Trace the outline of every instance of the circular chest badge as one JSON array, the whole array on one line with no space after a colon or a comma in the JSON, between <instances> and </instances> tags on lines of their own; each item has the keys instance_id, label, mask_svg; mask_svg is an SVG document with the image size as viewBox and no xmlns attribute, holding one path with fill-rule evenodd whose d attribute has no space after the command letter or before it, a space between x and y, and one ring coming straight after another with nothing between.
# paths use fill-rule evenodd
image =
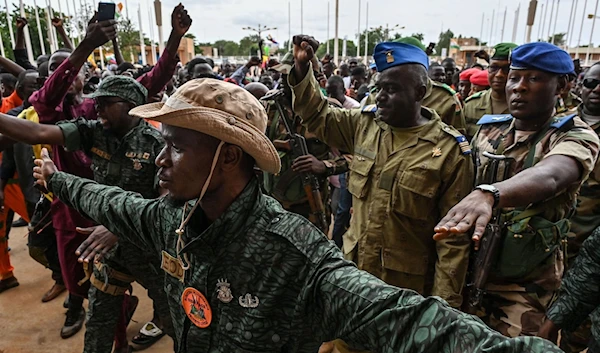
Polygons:
<instances>
[{"instance_id":1,"label":"circular chest badge","mask_svg":"<svg viewBox=\"0 0 600 353\"><path fill-rule=\"evenodd\" d=\"M212 311L208 302L204 295L194 288L189 287L184 290L182 297L182 305L186 314L193 324L200 328L205 328L209 326L212 320Z\"/></svg>"}]
</instances>

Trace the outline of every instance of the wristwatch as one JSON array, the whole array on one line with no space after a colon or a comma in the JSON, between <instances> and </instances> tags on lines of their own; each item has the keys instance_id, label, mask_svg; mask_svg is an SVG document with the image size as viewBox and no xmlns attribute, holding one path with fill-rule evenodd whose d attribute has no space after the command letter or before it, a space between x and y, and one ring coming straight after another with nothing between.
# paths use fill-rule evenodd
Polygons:
<instances>
[{"instance_id":1,"label":"wristwatch","mask_svg":"<svg viewBox=\"0 0 600 353\"><path fill-rule=\"evenodd\" d=\"M482 184L474 188L477 190L481 190L479 191L487 192L492 194L494 198L494 201L493 208L496 208L500 200L500 193L498 189L492 185L486 184Z\"/></svg>"}]
</instances>

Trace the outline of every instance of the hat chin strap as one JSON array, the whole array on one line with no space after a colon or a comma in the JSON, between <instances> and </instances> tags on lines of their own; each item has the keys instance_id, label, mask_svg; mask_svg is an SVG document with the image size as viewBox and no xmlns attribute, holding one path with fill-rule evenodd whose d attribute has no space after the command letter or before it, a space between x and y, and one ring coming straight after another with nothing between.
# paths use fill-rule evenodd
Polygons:
<instances>
[{"instance_id":1,"label":"hat chin strap","mask_svg":"<svg viewBox=\"0 0 600 353\"><path fill-rule=\"evenodd\" d=\"M213 159L209 175L202 188L201 193L192 209L189 214L185 217L187 209L187 203L185 204L184 209L182 216L182 221L179 227L176 231L178 237L176 245L177 258L182 267L184 271L190 269L190 263L186 253L183 254L183 259L180 253L181 251L186 245L182 238L182 237L185 232L185 227L191 218L207 190L213 175L214 170L218 161L223 144L224 146L224 141L221 141L219 144L215 153Z\"/></svg>"}]
</instances>

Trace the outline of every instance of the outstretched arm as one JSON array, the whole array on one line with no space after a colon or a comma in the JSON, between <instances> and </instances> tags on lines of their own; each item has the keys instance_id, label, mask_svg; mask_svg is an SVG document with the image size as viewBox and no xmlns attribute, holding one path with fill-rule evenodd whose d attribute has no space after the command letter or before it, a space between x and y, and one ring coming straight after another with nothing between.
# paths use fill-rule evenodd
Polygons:
<instances>
[{"instance_id":1,"label":"outstretched arm","mask_svg":"<svg viewBox=\"0 0 600 353\"><path fill-rule=\"evenodd\" d=\"M160 199L144 199L141 195L131 192L127 192L119 188L98 184L92 181L65 173L57 171L56 167L48 155L48 150L42 149L42 159L35 160L34 176L39 184L44 186L63 202L76 210L82 215L91 219L104 226L111 232L121 238L150 248L154 247L158 252L162 247L162 221L165 217L164 212L164 201Z\"/></svg>"},{"instance_id":2,"label":"outstretched arm","mask_svg":"<svg viewBox=\"0 0 600 353\"><path fill-rule=\"evenodd\" d=\"M24 142L31 145L38 144L43 144L60 145L64 144L64 137L60 128L54 125L40 124L29 121L25 119L20 119L15 117L0 113L0 133L9 137L14 140Z\"/></svg>"},{"instance_id":3,"label":"outstretched arm","mask_svg":"<svg viewBox=\"0 0 600 353\"><path fill-rule=\"evenodd\" d=\"M76 49L75 48L67 34L64 28L62 19L58 18L54 18L53 20L52 18L52 24L56 29L57 32L60 36L64 43L66 48L68 48L72 50Z\"/></svg>"}]
</instances>

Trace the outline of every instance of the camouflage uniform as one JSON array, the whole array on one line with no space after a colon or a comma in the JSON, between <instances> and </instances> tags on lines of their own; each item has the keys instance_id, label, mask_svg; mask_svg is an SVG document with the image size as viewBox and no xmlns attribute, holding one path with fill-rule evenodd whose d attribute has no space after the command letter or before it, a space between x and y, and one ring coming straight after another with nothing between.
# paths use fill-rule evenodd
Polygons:
<instances>
[{"instance_id":1,"label":"camouflage uniform","mask_svg":"<svg viewBox=\"0 0 600 353\"><path fill-rule=\"evenodd\" d=\"M589 177L581 187L577 200L577 206L574 214L571 218L571 230L569 234L567 252L567 268L571 268L583 243L597 227L600 227L600 163L597 161L595 166ZM585 320L583 324L577 330L573 331L563 330L560 344L562 349L567 353L583 351L587 347L591 334L591 324L590 320ZM600 136L600 123L596 123L590 127ZM581 105L578 110L581 117L585 120L585 114Z\"/></svg>"},{"instance_id":2,"label":"camouflage uniform","mask_svg":"<svg viewBox=\"0 0 600 353\"><path fill-rule=\"evenodd\" d=\"M591 326L591 332L595 342L600 342L600 278L598 275L600 272L600 228L597 228L584 243L578 256L575 261L574 265L567 273L561 285L559 297L548 311L547 315L550 320L565 331L576 331L580 325L590 317L593 324Z\"/></svg>"},{"instance_id":3,"label":"camouflage uniform","mask_svg":"<svg viewBox=\"0 0 600 353\"><path fill-rule=\"evenodd\" d=\"M553 118L552 125L535 146L530 146L536 138L535 134L521 137L515 141L515 119L509 115L486 115L480 121L481 128L473 140L473 148L476 152L477 168L477 184L483 184L488 160L482 153L487 152L501 154L514 158L515 162L509 174L509 178L523 170L530 150L534 147L533 164L551 155L564 155L577 159L583 170L581 179L557 195L538 204L530 205L528 209L543 207L543 211L539 216L550 222L558 222L565 219L570 215L579 187L592 170L598 154L599 144L597 135L578 117ZM535 335L541 324L548 306L560 283L564 267L564 253L559 245L534 271L518 279L508 279L492 275L487 286L480 314L491 327L506 335L513 337L520 335ZM523 258L514 261L525 261ZM513 209L503 209L507 212Z\"/></svg>"},{"instance_id":4,"label":"camouflage uniform","mask_svg":"<svg viewBox=\"0 0 600 353\"><path fill-rule=\"evenodd\" d=\"M124 290L130 287L131 281L136 280L146 288L164 325L164 331L172 335L166 296L162 288L164 276L160 270L160 259L156 254L137 244L122 239L98 265L93 267L93 274L90 280L92 285L89 292L89 308L86 329L84 352L111 352L114 334L124 298ZM149 199L158 197L157 170L154 161L165 144L159 132L143 120L121 140L111 133L104 130L102 124L96 120L79 119L69 122L62 122L58 124L64 134L65 146L68 151L82 150L92 158L92 167L95 181L102 184L119 186L125 190L136 192Z\"/></svg>"},{"instance_id":5,"label":"camouflage uniform","mask_svg":"<svg viewBox=\"0 0 600 353\"><path fill-rule=\"evenodd\" d=\"M180 251L189 258L190 269L186 271L178 267L175 231L181 222L183 209L165 199L147 200L134 193L102 185L57 171L48 181L48 186L61 200L99 223L108 225L112 232L134 243L163 254L166 289L180 352L194 353L269 352L316 352L321 342L340 337L358 347L384 353L425 351L445 353L486 351L492 353L525 352L561 352L549 342L535 337L508 339L489 329L476 318L449 307L439 297L424 298L412 291L389 286L343 259L338 249L315 227L302 217L285 211L278 202L262 194L256 180L250 181L245 189L221 216L212 223L207 222L202 209L198 208L182 236L187 245ZM187 312L182 305L182 294L198 291L196 300L186 301Z\"/></svg>"},{"instance_id":6,"label":"camouflage uniform","mask_svg":"<svg viewBox=\"0 0 600 353\"><path fill-rule=\"evenodd\" d=\"M492 89L478 92L465 100L464 112L467 129L467 136L470 140L475 135L479 127L477 124L481 117L487 114L509 114L508 106L502 111L494 111L492 103Z\"/></svg>"},{"instance_id":7,"label":"camouflage uniform","mask_svg":"<svg viewBox=\"0 0 600 353\"><path fill-rule=\"evenodd\" d=\"M343 240L345 257L354 261L358 266L390 284L415 290L424 295L438 295L457 308L462 304L462 290L467 270L470 241L466 235L451 238L437 243L432 239L434 227L445 213L471 191L474 179L474 170L467 142L458 132L441 121L434 111L424 108L421 113L431 121L420 127L405 129L393 128L376 118L376 106L372 105L359 109L350 110L331 108L321 94L313 75L308 75L299 83L293 75L289 78L294 94L294 109L308 129L333 147L353 153L347 190L353 195L353 214L350 227ZM404 142L396 134L408 134ZM461 148L457 141L464 141Z\"/></svg>"},{"instance_id":8,"label":"camouflage uniform","mask_svg":"<svg viewBox=\"0 0 600 353\"><path fill-rule=\"evenodd\" d=\"M557 99L556 110L558 114L565 113L577 113L577 108L581 105L582 101L577 95L570 91L566 99L559 97L558 101Z\"/></svg>"},{"instance_id":9,"label":"camouflage uniform","mask_svg":"<svg viewBox=\"0 0 600 353\"><path fill-rule=\"evenodd\" d=\"M315 223L316 219L311 215L311 211L307 196L302 183L301 175L290 168L295 160L291 150L278 149L282 167L280 173L276 175L265 173L263 177L265 192L281 203L286 210L299 214ZM348 163L344 157L333 158L330 147L309 132L299 124L294 124L299 128L295 132L305 137L309 153L325 163L326 169L325 174L315 175L319 183L322 199L327 212L326 219L329 224L331 212L328 202L329 198L328 177L346 172L348 168ZM288 139L288 134L274 103L270 103L268 107L269 124L267 128L267 135L271 141Z\"/></svg>"}]
</instances>

